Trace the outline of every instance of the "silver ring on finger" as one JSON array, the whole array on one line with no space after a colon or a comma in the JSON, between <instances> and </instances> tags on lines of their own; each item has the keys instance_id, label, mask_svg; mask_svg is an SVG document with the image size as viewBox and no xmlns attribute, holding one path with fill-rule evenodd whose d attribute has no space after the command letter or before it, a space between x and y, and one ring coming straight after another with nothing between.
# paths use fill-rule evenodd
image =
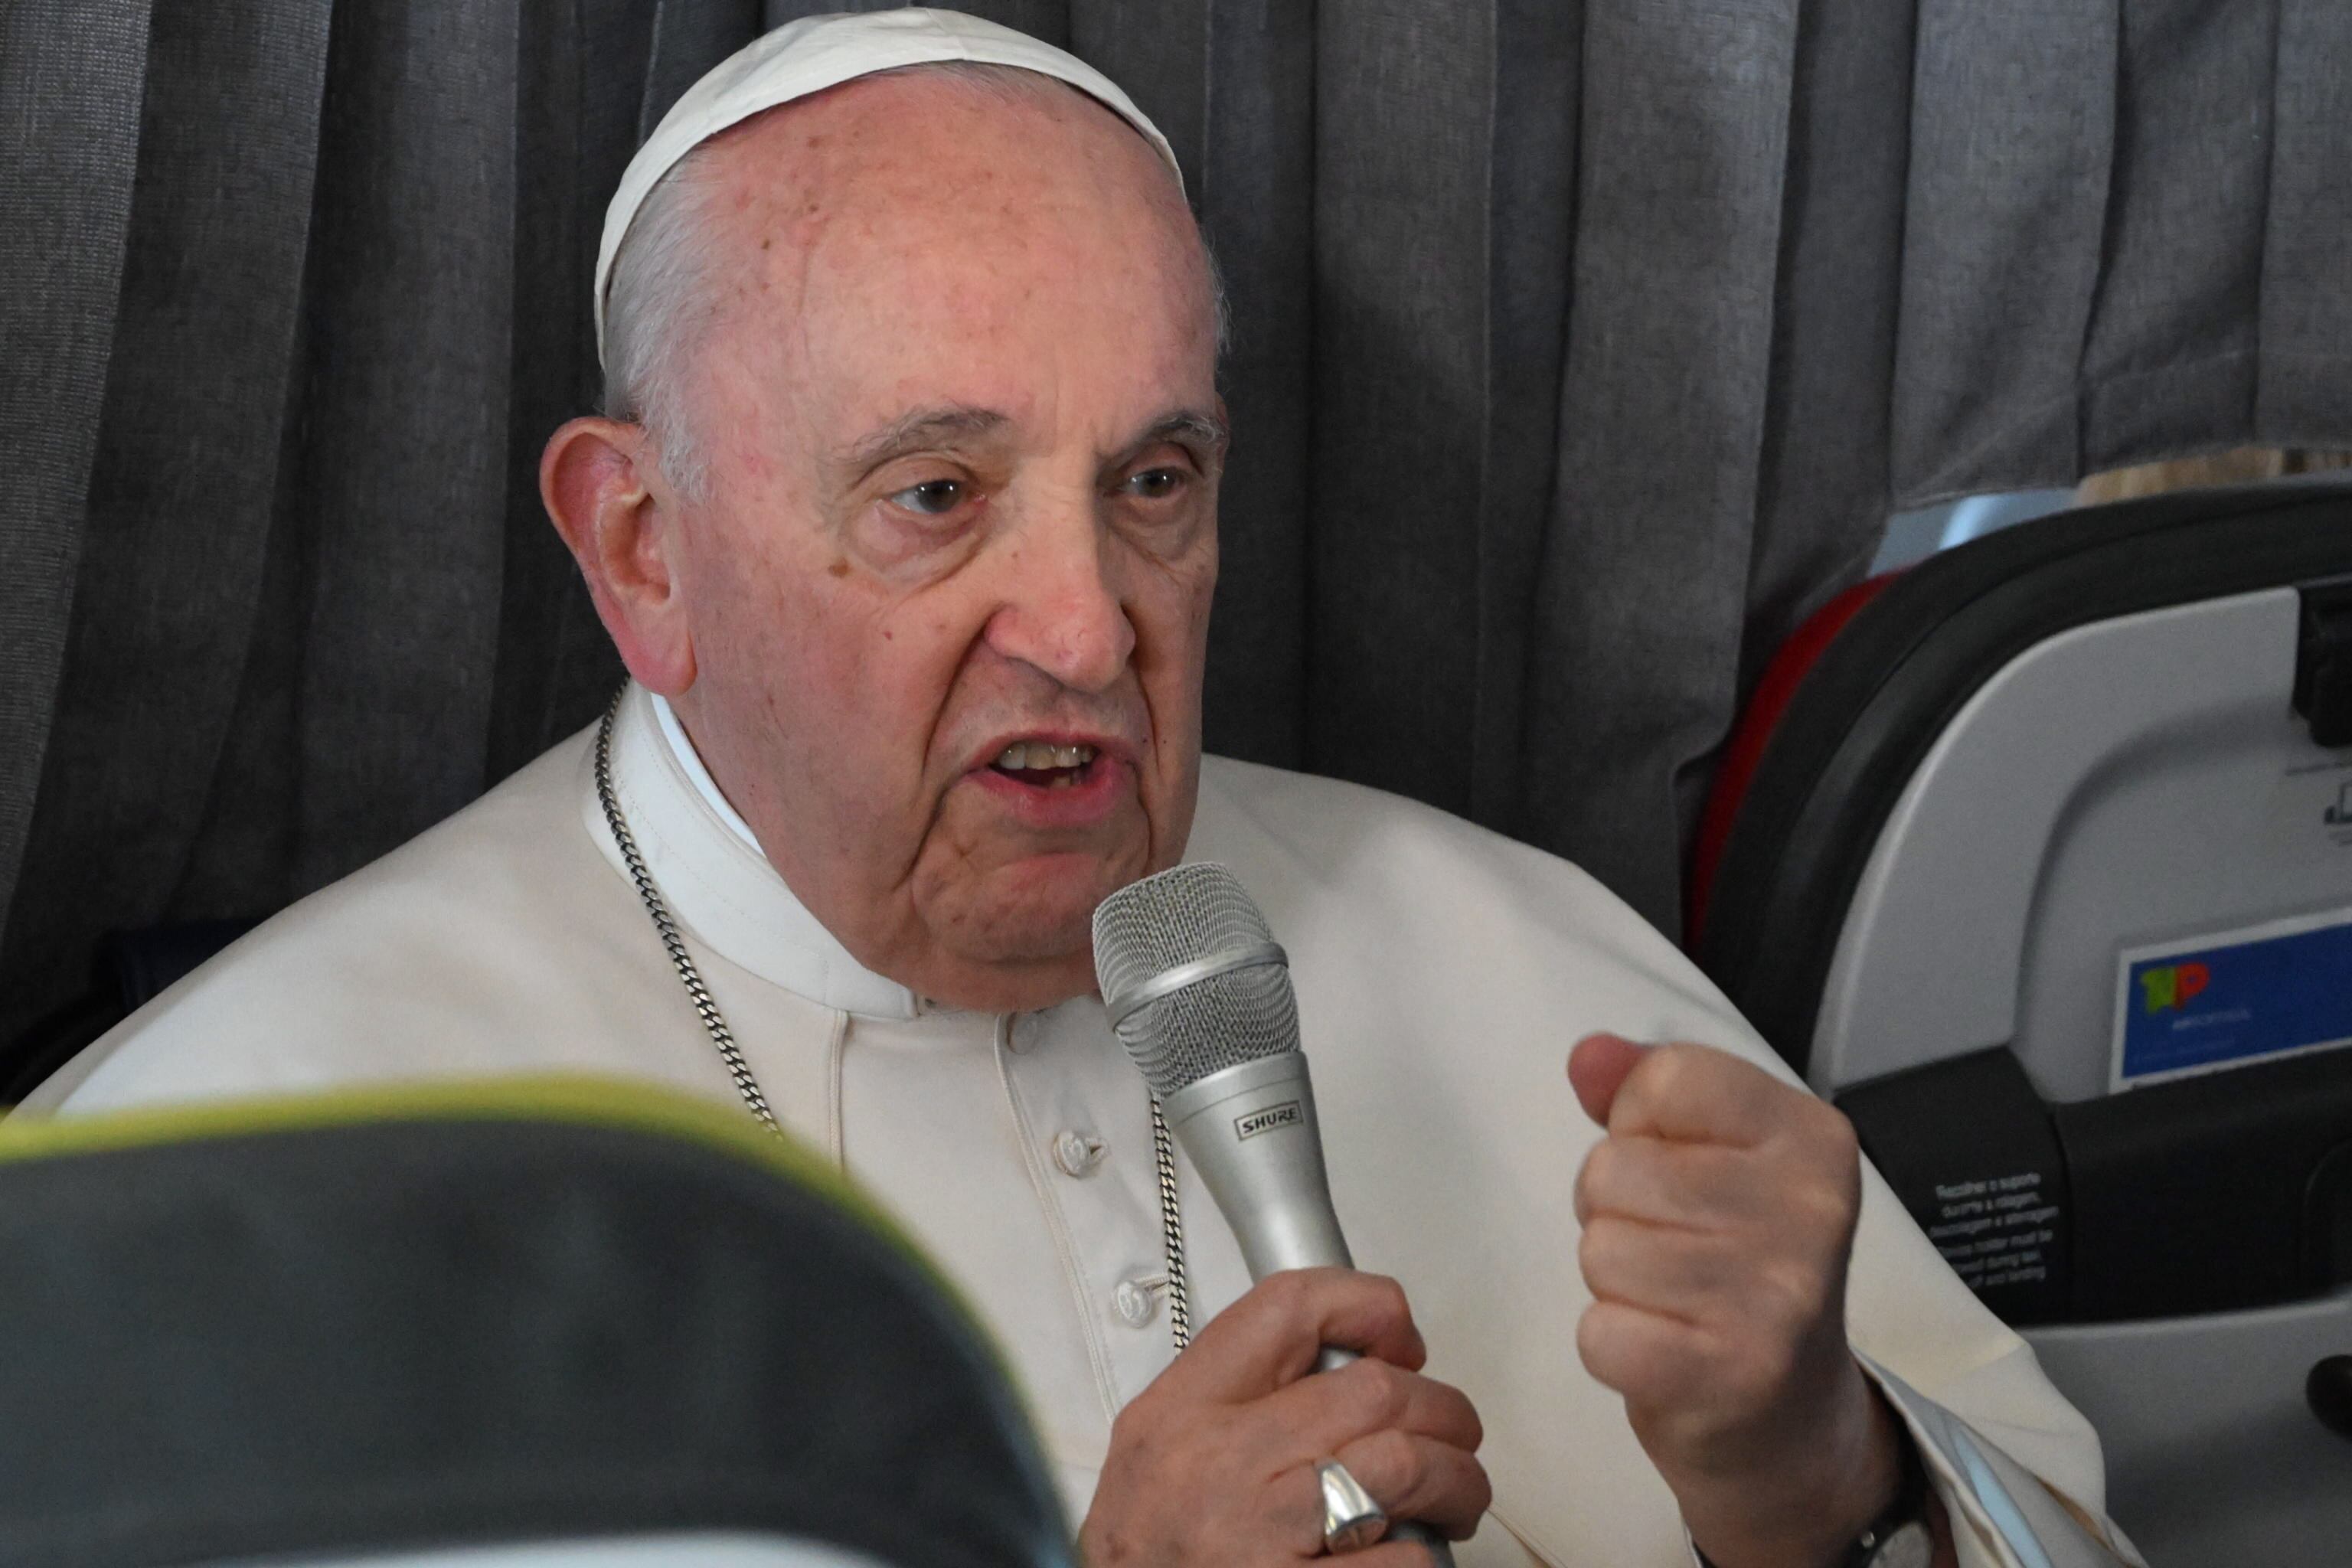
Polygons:
<instances>
[{"instance_id":1,"label":"silver ring on finger","mask_svg":"<svg viewBox=\"0 0 2352 1568\"><path fill-rule=\"evenodd\" d=\"M1318 1460L1316 1468L1324 1503L1323 1540L1328 1553L1345 1554L1373 1544L1385 1533L1389 1521L1386 1513L1356 1479L1337 1459Z\"/></svg>"}]
</instances>

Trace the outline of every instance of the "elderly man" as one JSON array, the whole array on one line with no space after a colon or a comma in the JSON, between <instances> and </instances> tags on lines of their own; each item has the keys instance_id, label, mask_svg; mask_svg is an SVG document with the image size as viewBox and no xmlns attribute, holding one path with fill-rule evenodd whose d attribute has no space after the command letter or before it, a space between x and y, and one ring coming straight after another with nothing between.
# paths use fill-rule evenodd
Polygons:
<instances>
[{"instance_id":1,"label":"elderly man","mask_svg":"<svg viewBox=\"0 0 2352 1568\"><path fill-rule=\"evenodd\" d=\"M635 679L609 716L436 830L274 921L85 1055L42 1098L69 1110L426 1075L582 1069L659 1079L731 1099L819 1143L895 1206L968 1290L1024 1381L1095 1563L1274 1564L1354 1544L1326 1515L1350 1476L1385 1512L1465 1540L1464 1563L1831 1565L2110 1561L2096 1441L1863 1168L1843 1120L1803 1092L1672 948L1573 868L1402 800L1199 754L1199 707L1226 420L1214 382L1221 303L1166 143L1115 87L1059 50L950 13L900 12L796 24L720 67L675 110L624 178L599 267L611 417L574 419L546 447L542 494ZM1340 1208L1371 1275L1311 1270L1250 1286L1232 1235L1172 1153L1093 993L1088 916L1108 892L1189 855L1233 866L1291 952ZM1366 1563L1426 1562L1427 1546L1392 1539L1362 1549ZM1307 1374L1325 1342L1368 1352L1345 1371Z\"/></svg>"}]
</instances>

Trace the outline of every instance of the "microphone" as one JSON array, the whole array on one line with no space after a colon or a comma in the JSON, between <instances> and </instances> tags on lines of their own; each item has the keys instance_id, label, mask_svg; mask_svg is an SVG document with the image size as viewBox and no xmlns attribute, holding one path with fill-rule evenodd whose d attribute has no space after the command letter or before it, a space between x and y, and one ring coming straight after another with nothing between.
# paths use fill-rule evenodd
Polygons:
<instances>
[{"instance_id":1,"label":"microphone","mask_svg":"<svg viewBox=\"0 0 2352 1568\"><path fill-rule=\"evenodd\" d=\"M1329 1194L1316 1110L1286 955L1237 879L1221 864L1182 865L1129 885L1102 901L1092 919L1097 982L1112 1025L1236 1238L1253 1281L1288 1268L1354 1266ZM1388 1538L1425 1542L1442 1568L1453 1568L1448 1545L1424 1525L1392 1522ZM1327 1345L1316 1368L1326 1372L1360 1359L1353 1351Z\"/></svg>"}]
</instances>

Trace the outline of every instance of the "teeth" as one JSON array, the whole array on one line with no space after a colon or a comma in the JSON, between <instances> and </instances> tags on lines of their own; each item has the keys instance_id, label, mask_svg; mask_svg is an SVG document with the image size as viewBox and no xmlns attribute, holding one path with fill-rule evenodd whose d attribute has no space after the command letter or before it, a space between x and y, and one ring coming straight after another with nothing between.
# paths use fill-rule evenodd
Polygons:
<instances>
[{"instance_id":1,"label":"teeth","mask_svg":"<svg viewBox=\"0 0 2352 1568\"><path fill-rule=\"evenodd\" d=\"M996 760L994 765L1004 771L1051 770L1077 768L1091 763L1097 753L1096 747L1084 744L1058 746L1042 742L1016 742L1008 745ZM1057 784L1066 784L1067 780L1056 780Z\"/></svg>"}]
</instances>

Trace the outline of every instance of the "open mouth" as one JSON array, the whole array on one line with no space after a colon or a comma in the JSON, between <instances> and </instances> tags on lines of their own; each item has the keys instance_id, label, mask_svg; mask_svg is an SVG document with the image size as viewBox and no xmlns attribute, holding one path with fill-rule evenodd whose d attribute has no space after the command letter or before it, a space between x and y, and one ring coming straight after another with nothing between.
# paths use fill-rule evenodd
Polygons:
<instances>
[{"instance_id":1,"label":"open mouth","mask_svg":"<svg viewBox=\"0 0 2352 1568\"><path fill-rule=\"evenodd\" d=\"M1059 745L1042 742L1016 742L1007 746L990 765L991 770L1024 785L1043 790L1056 790L1076 787L1086 783L1097 761L1097 748L1086 744Z\"/></svg>"}]
</instances>

